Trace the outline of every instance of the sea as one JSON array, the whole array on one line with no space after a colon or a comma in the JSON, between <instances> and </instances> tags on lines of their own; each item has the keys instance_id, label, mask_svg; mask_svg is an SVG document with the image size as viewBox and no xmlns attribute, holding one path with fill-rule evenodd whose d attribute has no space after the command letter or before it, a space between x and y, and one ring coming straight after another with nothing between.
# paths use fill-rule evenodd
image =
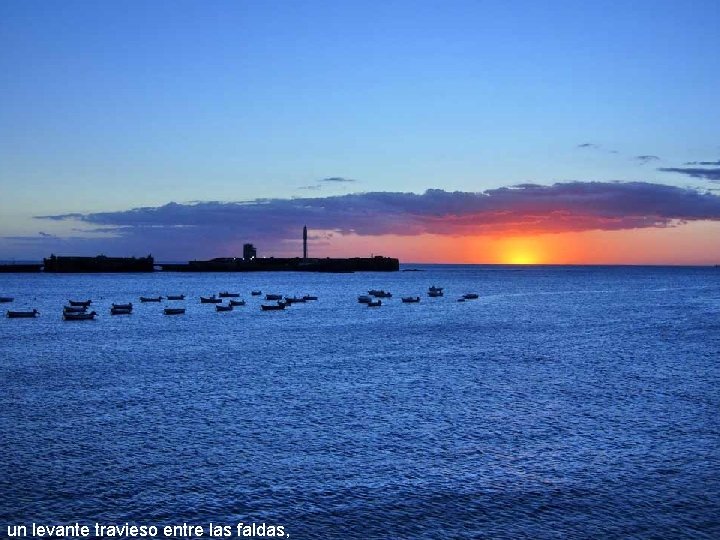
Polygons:
<instances>
[{"instance_id":1,"label":"sea","mask_svg":"<svg viewBox=\"0 0 720 540\"><path fill-rule=\"evenodd\" d=\"M274 527L292 539L720 539L720 269L711 267L617 267L404 265L402 272L337 274L307 273L0 274L0 295L16 298L3 309L39 309L37 319L0 319L0 538L10 537L8 526L38 524L201 525L204 535L174 537L207 538L210 524L231 526L234 539L239 524ZM272 312L262 311L254 290L287 295L317 294L318 300ZM64 322L60 313L66 301L87 299L99 316L94 321ZM248 303L224 314L198 298L223 291L238 292ZM357 302L370 289L385 289L393 294L375 309ZM185 301L140 304L139 297L183 293ZM112 303L134 303L132 316L110 316ZM186 307L186 315L164 316L165 306ZM442 299L426 296L431 285L445 288ZM399 297L420 295L420 303L402 303ZM478 300L457 301L465 293L478 293Z\"/></svg>"}]
</instances>

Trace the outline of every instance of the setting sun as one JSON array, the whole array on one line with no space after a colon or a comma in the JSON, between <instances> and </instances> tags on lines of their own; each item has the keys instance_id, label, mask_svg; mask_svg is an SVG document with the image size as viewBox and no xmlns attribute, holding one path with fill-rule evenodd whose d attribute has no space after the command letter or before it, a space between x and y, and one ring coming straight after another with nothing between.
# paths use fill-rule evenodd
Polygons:
<instances>
[{"instance_id":1,"label":"setting sun","mask_svg":"<svg viewBox=\"0 0 720 540\"><path fill-rule=\"evenodd\" d=\"M500 262L504 264L525 265L538 264L542 262L541 252L539 243L536 238L508 238L501 241L499 253L500 255Z\"/></svg>"}]
</instances>

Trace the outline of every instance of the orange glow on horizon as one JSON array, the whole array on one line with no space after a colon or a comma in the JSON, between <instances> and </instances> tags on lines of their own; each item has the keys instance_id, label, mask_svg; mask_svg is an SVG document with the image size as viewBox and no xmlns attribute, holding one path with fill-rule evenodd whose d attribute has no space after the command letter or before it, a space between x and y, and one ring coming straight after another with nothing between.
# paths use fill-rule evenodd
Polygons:
<instances>
[{"instance_id":1,"label":"orange glow on horizon","mask_svg":"<svg viewBox=\"0 0 720 540\"><path fill-rule=\"evenodd\" d=\"M403 263L508 264L528 265L539 264L604 264L711 265L720 264L720 222L694 222L675 227L609 231L592 231L543 234L493 236L387 235L376 236L336 235L321 247L314 249L318 256L343 257L381 255L396 257Z\"/></svg>"}]
</instances>

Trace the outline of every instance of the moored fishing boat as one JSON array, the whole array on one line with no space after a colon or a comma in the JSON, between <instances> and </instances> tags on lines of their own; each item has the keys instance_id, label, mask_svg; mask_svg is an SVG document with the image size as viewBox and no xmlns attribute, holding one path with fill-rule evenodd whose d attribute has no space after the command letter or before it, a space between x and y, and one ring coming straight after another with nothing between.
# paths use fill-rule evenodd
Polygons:
<instances>
[{"instance_id":1,"label":"moored fishing boat","mask_svg":"<svg viewBox=\"0 0 720 540\"><path fill-rule=\"evenodd\" d=\"M7 310L7 318L35 318L40 313L36 308L31 311L13 311Z\"/></svg>"},{"instance_id":2,"label":"moored fishing boat","mask_svg":"<svg viewBox=\"0 0 720 540\"><path fill-rule=\"evenodd\" d=\"M81 301L77 301L69 300L69 305L75 307L87 307L91 305L92 301L92 300Z\"/></svg>"},{"instance_id":3,"label":"moored fishing boat","mask_svg":"<svg viewBox=\"0 0 720 540\"><path fill-rule=\"evenodd\" d=\"M475 293L468 293L463 295L463 299L467 300L478 299L479 297L479 295Z\"/></svg>"},{"instance_id":4,"label":"moored fishing boat","mask_svg":"<svg viewBox=\"0 0 720 540\"><path fill-rule=\"evenodd\" d=\"M14 298L10 297L0 297L0 303L8 303L13 302Z\"/></svg>"},{"instance_id":5,"label":"moored fishing boat","mask_svg":"<svg viewBox=\"0 0 720 540\"><path fill-rule=\"evenodd\" d=\"M184 314L186 310L184 309L186 308L165 308L164 310L164 314L167 315L177 315Z\"/></svg>"},{"instance_id":6,"label":"moored fishing boat","mask_svg":"<svg viewBox=\"0 0 720 540\"><path fill-rule=\"evenodd\" d=\"M379 299L377 299L377 300L369 302L367 304L368 307L379 307L382 305L382 301Z\"/></svg>"},{"instance_id":7,"label":"moored fishing boat","mask_svg":"<svg viewBox=\"0 0 720 540\"><path fill-rule=\"evenodd\" d=\"M87 306L64 306L63 308L63 312L68 313L83 313L87 311Z\"/></svg>"},{"instance_id":8,"label":"moored fishing boat","mask_svg":"<svg viewBox=\"0 0 720 540\"><path fill-rule=\"evenodd\" d=\"M132 303L120 304L116 304L114 303L110 306L115 309L125 309L132 310L133 306Z\"/></svg>"},{"instance_id":9,"label":"moored fishing boat","mask_svg":"<svg viewBox=\"0 0 720 540\"><path fill-rule=\"evenodd\" d=\"M442 297L443 295L443 288L441 287L437 287L433 285L433 286L429 287L428 292L428 296L433 298Z\"/></svg>"},{"instance_id":10,"label":"moored fishing boat","mask_svg":"<svg viewBox=\"0 0 720 540\"><path fill-rule=\"evenodd\" d=\"M263 293L262 292L261 290L253 290L252 292L251 290L251 295L254 296L259 296Z\"/></svg>"},{"instance_id":11,"label":"moored fishing boat","mask_svg":"<svg viewBox=\"0 0 720 540\"><path fill-rule=\"evenodd\" d=\"M110 311L111 315L128 315L132 314L132 308L116 307L112 307Z\"/></svg>"},{"instance_id":12,"label":"moored fishing boat","mask_svg":"<svg viewBox=\"0 0 720 540\"><path fill-rule=\"evenodd\" d=\"M271 301L276 300L274 301L281 300L282 300L282 295L278 294L266 294L265 299L266 300Z\"/></svg>"},{"instance_id":13,"label":"moored fishing boat","mask_svg":"<svg viewBox=\"0 0 720 540\"><path fill-rule=\"evenodd\" d=\"M314 301L318 300L318 297L313 295L305 295L301 298L306 301Z\"/></svg>"},{"instance_id":14,"label":"moored fishing boat","mask_svg":"<svg viewBox=\"0 0 720 540\"><path fill-rule=\"evenodd\" d=\"M217 304L222 302L222 299L218 298L213 295L214 296L208 297L202 297L201 295L200 299L201 303L210 303Z\"/></svg>"},{"instance_id":15,"label":"moored fishing boat","mask_svg":"<svg viewBox=\"0 0 720 540\"><path fill-rule=\"evenodd\" d=\"M74 321L93 320L97 314L95 311L88 313L63 313L63 319L67 321Z\"/></svg>"},{"instance_id":16,"label":"moored fishing boat","mask_svg":"<svg viewBox=\"0 0 720 540\"><path fill-rule=\"evenodd\" d=\"M372 301L372 299L370 296L366 295L362 295L358 296L358 302L366 304Z\"/></svg>"},{"instance_id":17,"label":"moored fishing boat","mask_svg":"<svg viewBox=\"0 0 720 540\"><path fill-rule=\"evenodd\" d=\"M229 304L227 305L216 305L216 311L221 312L228 312L233 310L233 305Z\"/></svg>"},{"instance_id":18,"label":"moored fishing boat","mask_svg":"<svg viewBox=\"0 0 720 540\"><path fill-rule=\"evenodd\" d=\"M219 295L220 298L236 298L240 296L240 294L238 293L231 293L226 291L224 292L220 292Z\"/></svg>"},{"instance_id":19,"label":"moored fishing boat","mask_svg":"<svg viewBox=\"0 0 720 540\"><path fill-rule=\"evenodd\" d=\"M246 304L245 300L230 300L229 303L232 306L245 306Z\"/></svg>"},{"instance_id":20,"label":"moored fishing boat","mask_svg":"<svg viewBox=\"0 0 720 540\"><path fill-rule=\"evenodd\" d=\"M419 303L420 301L420 297L418 296L414 297L403 297L402 300L403 303Z\"/></svg>"},{"instance_id":21,"label":"moored fishing boat","mask_svg":"<svg viewBox=\"0 0 720 540\"><path fill-rule=\"evenodd\" d=\"M393 296L390 292L382 290L370 290L369 289L368 294L377 298L388 298Z\"/></svg>"},{"instance_id":22,"label":"moored fishing boat","mask_svg":"<svg viewBox=\"0 0 720 540\"><path fill-rule=\"evenodd\" d=\"M185 299L185 295L183 294L179 295L169 295L165 298L168 300L176 301Z\"/></svg>"},{"instance_id":23,"label":"moored fishing boat","mask_svg":"<svg viewBox=\"0 0 720 540\"><path fill-rule=\"evenodd\" d=\"M279 303L277 304L273 304L269 305L263 304L261 306L261 310L266 311L284 310L287 304L283 303Z\"/></svg>"},{"instance_id":24,"label":"moored fishing boat","mask_svg":"<svg viewBox=\"0 0 720 540\"><path fill-rule=\"evenodd\" d=\"M295 297L289 297L285 296L284 300L287 304L302 303L306 303L307 300L303 298Z\"/></svg>"},{"instance_id":25,"label":"moored fishing boat","mask_svg":"<svg viewBox=\"0 0 720 540\"><path fill-rule=\"evenodd\" d=\"M162 296L154 297L147 297L141 296L139 300L143 303L147 303L152 302L157 303L161 302L163 298Z\"/></svg>"}]
</instances>

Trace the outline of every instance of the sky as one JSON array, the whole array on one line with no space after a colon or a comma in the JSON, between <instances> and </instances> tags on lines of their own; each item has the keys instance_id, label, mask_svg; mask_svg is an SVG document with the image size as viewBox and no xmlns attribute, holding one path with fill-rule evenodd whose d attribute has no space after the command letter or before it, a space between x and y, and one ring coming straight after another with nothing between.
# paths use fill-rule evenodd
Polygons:
<instances>
[{"instance_id":1,"label":"sky","mask_svg":"<svg viewBox=\"0 0 720 540\"><path fill-rule=\"evenodd\" d=\"M240 255L245 241L256 244L260 256L300 256L302 226L309 226L311 256L397 256L404 262L595 264L720 264L720 4L708 1L346 1L131 1L127 2L0 0L0 259L35 260L51 254L154 255L159 261Z\"/></svg>"}]
</instances>

